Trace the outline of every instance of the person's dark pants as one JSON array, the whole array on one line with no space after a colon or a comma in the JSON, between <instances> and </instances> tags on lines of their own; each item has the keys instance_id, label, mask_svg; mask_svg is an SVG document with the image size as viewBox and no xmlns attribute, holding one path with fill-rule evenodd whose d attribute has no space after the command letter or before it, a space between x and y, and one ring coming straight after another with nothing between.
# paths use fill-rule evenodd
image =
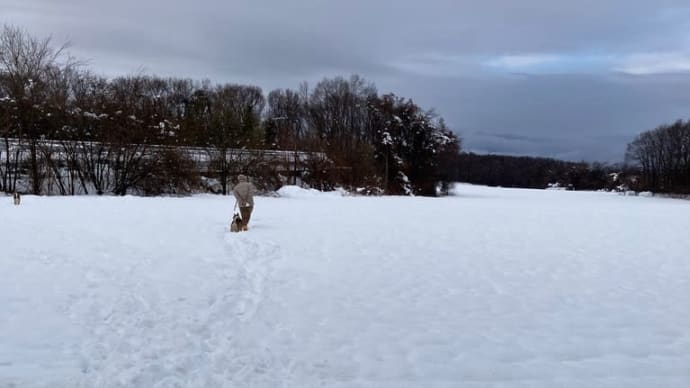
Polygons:
<instances>
[{"instance_id":1,"label":"person's dark pants","mask_svg":"<svg viewBox=\"0 0 690 388\"><path fill-rule=\"evenodd\" d=\"M251 207L239 207L242 220L242 228L247 229L249 221L250 221L251 214L253 210L253 206L249 206Z\"/></svg>"}]
</instances>

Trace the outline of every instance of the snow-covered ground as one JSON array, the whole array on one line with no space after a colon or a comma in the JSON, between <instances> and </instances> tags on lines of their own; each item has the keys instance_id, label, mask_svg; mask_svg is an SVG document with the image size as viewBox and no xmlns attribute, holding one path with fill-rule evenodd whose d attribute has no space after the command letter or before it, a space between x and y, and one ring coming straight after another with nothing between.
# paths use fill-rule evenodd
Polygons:
<instances>
[{"instance_id":1,"label":"snow-covered ground","mask_svg":"<svg viewBox=\"0 0 690 388\"><path fill-rule=\"evenodd\" d=\"M396 197L366 198L284 189L282 198L259 198L250 232L230 235L227 223L234 203L228 197L200 196L190 198L24 197L22 205L14 208L9 197L0 199L0 387L638 387L689 387L690 379L690 201L620 196L616 194L497 189L459 185L452 197L437 199Z\"/></svg>"}]
</instances>

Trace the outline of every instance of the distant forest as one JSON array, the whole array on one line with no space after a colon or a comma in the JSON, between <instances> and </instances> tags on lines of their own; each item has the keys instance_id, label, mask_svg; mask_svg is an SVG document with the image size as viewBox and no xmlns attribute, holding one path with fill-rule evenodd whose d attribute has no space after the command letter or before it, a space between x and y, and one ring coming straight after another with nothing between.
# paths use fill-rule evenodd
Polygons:
<instances>
[{"instance_id":1,"label":"distant forest","mask_svg":"<svg viewBox=\"0 0 690 388\"><path fill-rule=\"evenodd\" d=\"M624 163L610 165L599 163L570 162L546 158L522 157L499 155L479 155L471 153L464 153L459 156L459 162L456 181L493 186L528 188L545 188L552 186L575 190L593 190L646 191L669 194L690 194L690 121L679 120L669 125L663 125L640 134L628 145Z\"/></svg>"},{"instance_id":2,"label":"distant forest","mask_svg":"<svg viewBox=\"0 0 690 388\"><path fill-rule=\"evenodd\" d=\"M461 140L433 110L422 108L408 98L379 93L374 85L358 76L327 78L311 87L305 83L294 89L271 90L266 96L258 86L136 75L108 79L94 74L66 52L65 47L55 47L49 39L38 39L18 28L6 25L0 32L0 191L67 195L88 194L143 195L184 194L208 191L227 194L237 173L251 174L259 187L270 191L286 183L298 183L325 190L341 186L363 194L395 194L432 196L447 193L451 183L456 181L495 186L529 188L557 187L576 190L646 190L670 193L690 193L690 122L679 121L641 134L628 145L625 164L576 163L543 158L461 153Z\"/></svg>"},{"instance_id":3,"label":"distant forest","mask_svg":"<svg viewBox=\"0 0 690 388\"><path fill-rule=\"evenodd\" d=\"M669 125L662 125L652 130L643 133L638 136L628 145L626 159L630 165L634 167L639 177L639 186L646 190L665 193L690 194L690 121L679 120Z\"/></svg>"},{"instance_id":4,"label":"distant forest","mask_svg":"<svg viewBox=\"0 0 690 388\"><path fill-rule=\"evenodd\" d=\"M421 108L411 100L390 94L379 95L374 85L357 76L324 79L312 88L303 83L297 90L273 90L265 97L260 87L138 75L108 79L92 74L60 48L53 48L50 39L38 39L17 28L5 26L0 35L0 140L3 146L0 152L0 191L21 190L36 194L50 193L67 194L187 193L204 190L204 182L215 182L224 195L238 173L251 174L259 186L271 190L285 182L300 182L321 189L343 186L366 193L437 195L439 187L446 188L455 177L449 174L459 155L460 140L433 111ZM300 169L276 166L275 159L264 157L277 150L300 152ZM208 161L203 169L198 164L199 159Z\"/></svg>"},{"instance_id":5,"label":"distant forest","mask_svg":"<svg viewBox=\"0 0 690 388\"><path fill-rule=\"evenodd\" d=\"M541 189L551 187L569 190L630 190L631 179L634 175L634 171L621 165L608 165L599 163L571 162L547 158L499 155L480 155L472 153L463 153L459 158L457 181L483 185L519 188L530 188Z\"/></svg>"},{"instance_id":6,"label":"distant forest","mask_svg":"<svg viewBox=\"0 0 690 388\"><path fill-rule=\"evenodd\" d=\"M456 181L494 186L529 188L544 188L555 185L562 188L576 190L595 190L646 191L669 194L690 194L690 121L679 120L669 125L663 125L640 134L628 145L624 163L611 165L597 163L569 162L546 158L522 157L499 155L481 155L466 153L460 154Z\"/></svg>"}]
</instances>

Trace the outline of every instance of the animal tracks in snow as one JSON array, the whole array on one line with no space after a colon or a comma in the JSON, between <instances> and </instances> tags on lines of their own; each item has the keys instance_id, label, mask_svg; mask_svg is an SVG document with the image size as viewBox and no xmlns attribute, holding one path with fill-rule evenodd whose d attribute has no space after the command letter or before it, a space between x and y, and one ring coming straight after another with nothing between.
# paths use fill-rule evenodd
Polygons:
<instances>
[{"instance_id":1,"label":"animal tracks in snow","mask_svg":"<svg viewBox=\"0 0 690 388\"><path fill-rule=\"evenodd\" d=\"M278 256L278 247L264 242L259 244L249 234L241 237L224 235L216 240L219 255L201 258L177 258L167 261L149 257L139 259L139 263L123 266L121 270L110 268L99 273L93 270L84 271L85 293L73 298L70 310L73 319L87 334L79 352L81 356L80 386L136 387L173 386L226 386L232 382L245 379L262 368L268 369L256 354L260 346L242 337L266 296L266 278L270 276L272 263ZM196 267L193 271L185 272L172 268L178 266Z\"/></svg>"}]
</instances>

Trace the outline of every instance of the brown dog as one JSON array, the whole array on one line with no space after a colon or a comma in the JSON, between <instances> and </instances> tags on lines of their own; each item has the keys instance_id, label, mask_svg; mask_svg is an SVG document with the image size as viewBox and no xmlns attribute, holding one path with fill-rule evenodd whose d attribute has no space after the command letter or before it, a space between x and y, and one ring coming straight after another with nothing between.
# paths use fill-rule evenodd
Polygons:
<instances>
[{"instance_id":1,"label":"brown dog","mask_svg":"<svg viewBox=\"0 0 690 388\"><path fill-rule=\"evenodd\" d=\"M13 199L14 205L20 205L21 199L19 192L15 191L13 194Z\"/></svg>"},{"instance_id":2,"label":"brown dog","mask_svg":"<svg viewBox=\"0 0 690 388\"><path fill-rule=\"evenodd\" d=\"M230 227L230 231L233 232L238 232L242 231L242 227L243 223L241 218L239 214L235 213L231 222Z\"/></svg>"}]
</instances>

